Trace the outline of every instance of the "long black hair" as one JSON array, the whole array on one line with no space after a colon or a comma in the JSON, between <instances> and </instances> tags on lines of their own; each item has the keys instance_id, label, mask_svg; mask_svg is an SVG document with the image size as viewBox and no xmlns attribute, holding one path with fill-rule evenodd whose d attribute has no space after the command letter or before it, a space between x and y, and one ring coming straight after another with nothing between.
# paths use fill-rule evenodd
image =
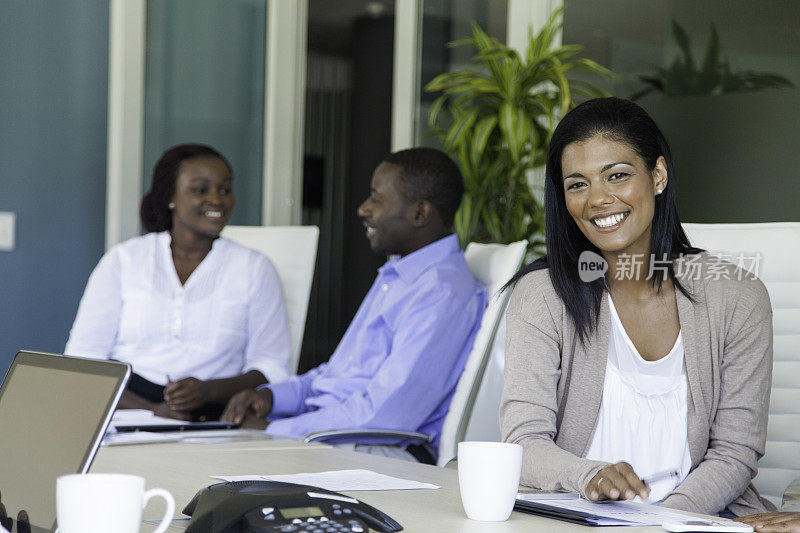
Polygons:
<instances>
[{"instance_id":1,"label":"long black hair","mask_svg":"<svg viewBox=\"0 0 800 533\"><path fill-rule=\"evenodd\" d=\"M692 297L675 277L671 261L682 254L697 253L702 250L692 247L680 224L675 204L675 172L671 153L667 140L653 120L641 107L630 101L614 97L589 100L579 105L565 115L554 131L549 145L546 163L545 194L545 235L547 255L522 268L505 287L511 286L527 273L547 268L556 293L561 297L582 341L595 329L603 294L607 287L606 279L602 277L591 282L584 282L579 278L578 258L583 251L600 252L579 229L566 208L561 163L563 151L571 143L584 141L596 135L627 144L641 156L649 171L653 170L659 157L664 156L668 178L666 187L655 198L651 240L651 255L657 260L669 259L666 270L654 269L652 279L653 286L660 290L666 274L679 291L691 299Z\"/></svg>"},{"instance_id":2,"label":"long black hair","mask_svg":"<svg viewBox=\"0 0 800 533\"><path fill-rule=\"evenodd\" d=\"M232 176L232 167L225 157L212 147L200 144L181 144L172 147L165 151L154 166L150 188L143 198L140 207L140 219L144 228L148 232L172 230L172 213L168 206L175 192L175 185L182 162L195 157L212 157L220 159L227 167Z\"/></svg>"}]
</instances>

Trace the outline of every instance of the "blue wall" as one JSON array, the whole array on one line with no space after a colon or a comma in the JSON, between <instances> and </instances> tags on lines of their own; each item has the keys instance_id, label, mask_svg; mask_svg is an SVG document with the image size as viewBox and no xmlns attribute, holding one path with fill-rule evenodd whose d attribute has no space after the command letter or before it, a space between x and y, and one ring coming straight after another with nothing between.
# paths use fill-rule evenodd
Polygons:
<instances>
[{"instance_id":1,"label":"blue wall","mask_svg":"<svg viewBox=\"0 0 800 533\"><path fill-rule=\"evenodd\" d=\"M15 353L22 348L58 352L62 351L87 278L103 251L104 237L108 70L108 2L104 0L52 0L45 2L22 0L4 0L0 6L0 211L17 213L16 250L0 253L0 376L4 375Z\"/></svg>"}]
</instances>

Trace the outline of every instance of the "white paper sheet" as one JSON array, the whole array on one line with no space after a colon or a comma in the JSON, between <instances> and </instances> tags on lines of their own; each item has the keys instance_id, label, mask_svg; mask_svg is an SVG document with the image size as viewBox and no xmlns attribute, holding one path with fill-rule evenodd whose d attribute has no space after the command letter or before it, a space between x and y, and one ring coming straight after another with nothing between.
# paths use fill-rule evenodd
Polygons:
<instances>
[{"instance_id":1,"label":"white paper sheet","mask_svg":"<svg viewBox=\"0 0 800 533\"><path fill-rule=\"evenodd\" d=\"M141 431L134 432L112 433L107 433L104 437L101 443L104 446L111 446L135 444L161 443L168 442L175 442L182 441L185 437L183 434L175 432L166 433L158 432L160 433Z\"/></svg>"},{"instance_id":2,"label":"white paper sheet","mask_svg":"<svg viewBox=\"0 0 800 533\"><path fill-rule=\"evenodd\" d=\"M127 432L110 432L105 435L102 442L102 446L111 446L133 444L164 443L165 442L183 442L197 444L212 444L232 441L237 440L237 435L233 434L235 430L201 430L199 431L167 432L149 432L145 431Z\"/></svg>"},{"instance_id":3,"label":"white paper sheet","mask_svg":"<svg viewBox=\"0 0 800 533\"><path fill-rule=\"evenodd\" d=\"M244 481L267 480L294 483L314 486L334 491L389 490L428 489L439 489L437 485L389 476L368 470L360 469L356 470L344 470L283 475L255 475L233 476L210 476L225 481Z\"/></svg>"},{"instance_id":4,"label":"white paper sheet","mask_svg":"<svg viewBox=\"0 0 800 533\"><path fill-rule=\"evenodd\" d=\"M168 426L185 424L185 421L167 418L159 417L149 410L135 409L119 409L114 412L111 423L109 427L110 432L114 432L110 429L118 425L123 425L127 426L134 425L161 425Z\"/></svg>"},{"instance_id":5,"label":"white paper sheet","mask_svg":"<svg viewBox=\"0 0 800 533\"><path fill-rule=\"evenodd\" d=\"M536 502L547 500L573 500L578 499L581 497L578 493L564 492L537 492L533 493L518 493L517 498L529 501L535 501L530 498L535 498Z\"/></svg>"},{"instance_id":6,"label":"white paper sheet","mask_svg":"<svg viewBox=\"0 0 800 533\"><path fill-rule=\"evenodd\" d=\"M597 517L596 524L603 526L642 526L653 525L660 526L665 521L683 521L687 520L704 521L704 519L655 505L629 501L619 501L598 503L578 498L554 498L551 494L541 498L537 498L538 494L519 494L517 499L573 511L581 511ZM706 520L710 525L715 521Z\"/></svg>"}]
</instances>

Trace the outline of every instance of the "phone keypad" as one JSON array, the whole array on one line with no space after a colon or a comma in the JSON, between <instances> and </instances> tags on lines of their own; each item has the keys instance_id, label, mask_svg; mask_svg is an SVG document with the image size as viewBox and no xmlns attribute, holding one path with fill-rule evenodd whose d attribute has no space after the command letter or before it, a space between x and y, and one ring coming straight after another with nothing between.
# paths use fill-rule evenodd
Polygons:
<instances>
[{"instance_id":1,"label":"phone keypad","mask_svg":"<svg viewBox=\"0 0 800 533\"><path fill-rule=\"evenodd\" d=\"M294 519L291 524L276 525L271 529L277 532L286 533L365 533L368 529L357 519L343 520L330 519L326 517L318 518Z\"/></svg>"}]
</instances>

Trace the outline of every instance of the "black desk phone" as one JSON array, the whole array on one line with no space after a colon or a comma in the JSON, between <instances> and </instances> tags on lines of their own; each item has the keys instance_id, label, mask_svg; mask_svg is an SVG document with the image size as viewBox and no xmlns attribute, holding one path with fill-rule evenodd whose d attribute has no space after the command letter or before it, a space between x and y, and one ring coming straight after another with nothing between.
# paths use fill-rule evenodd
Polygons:
<instances>
[{"instance_id":1,"label":"black desk phone","mask_svg":"<svg viewBox=\"0 0 800 533\"><path fill-rule=\"evenodd\" d=\"M371 529L381 532L393 532L402 531L402 526L386 514L354 498L318 487L271 481L241 481L215 484L201 490L184 508L183 513L192 517L186 529L186 533L333 533L364 533Z\"/></svg>"}]
</instances>

